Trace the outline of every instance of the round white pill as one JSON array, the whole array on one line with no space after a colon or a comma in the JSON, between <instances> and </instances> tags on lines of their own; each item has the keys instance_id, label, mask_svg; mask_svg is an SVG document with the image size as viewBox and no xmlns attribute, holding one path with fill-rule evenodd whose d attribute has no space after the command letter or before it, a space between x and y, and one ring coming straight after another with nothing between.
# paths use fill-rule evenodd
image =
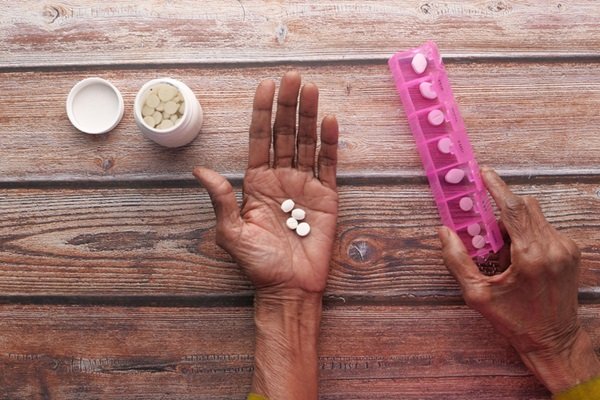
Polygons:
<instances>
[{"instance_id":1,"label":"round white pill","mask_svg":"<svg viewBox=\"0 0 600 400\"><path fill-rule=\"evenodd\" d=\"M421 53L417 53L412 59L411 64L412 68L416 74L422 74L425 70L427 67L428 63L426 57Z\"/></svg>"},{"instance_id":2,"label":"round white pill","mask_svg":"<svg viewBox=\"0 0 600 400\"><path fill-rule=\"evenodd\" d=\"M457 184L462 181L465 175L465 173L462 169L454 168L452 169L446 173L445 177L445 181L448 183L453 184Z\"/></svg>"},{"instance_id":3,"label":"round white pill","mask_svg":"<svg viewBox=\"0 0 600 400\"><path fill-rule=\"evenodd\" d=\"M310 226L308 223L304 222L303 222L297 225L296 232L299 236L303 237L308 235L310 231Z\"/></svg>"},{"instance_id":4,"label":"round white pill","mask_svg":"<svg viewBox=\"0 0 600 400\"><path fill-rule=\"evenodd\" d=\"M467 227L467 231L469 234L469 235L474 237L480 234L481 232L481 228L480 224L476 223L472 224Z\"/></svg>"},{"instance_id":5,"label":"round white pill","mask_svg":"<svg viewBox=\"0 0 600 400\"><path fill-rule=\"evenodd\" d=\"M150 107L145 105L142 109L142 116L146 117L147 116L152 116L155 111L154 112L154 108Z\"/></svg>"},{"instance_id":6,"label":"round white pill","mask_svg":"<svg viewBox=\"0 0 600 400\"><path fill-rule=\"evenodd\" d=\"M293 210L295 205L294 201L290 199L287 199L281 203L281 207L282 211L287 213Z\"/></svg>"},{"instance_id":7,"label":"round white pill","mask_svg":"<svg viewBox=\"0 0 600 400\"><path fill-rule=\"evenodd\" d=\"M486 243L486 241L484 237L480 235L477 235L472 238L472 244L476 249L480 249L484 247Z\"/></svg>"},{"instance_id":8,"label":"round white pill","mask_svg":"<svg viewBox=\"0 0 600 400\"><path fill-rule=\"evenodd\" d=\"M149 116L147 116L143 118L144 122L149 126L153 128L155 127L156 123L153 117Z\"/></svg>"},{"instance_id":9,"label":"round white pill","mask_svg":"<svg viewBox=\"0 0 600 400\"><path fill-rule=\"evenodd\" d=\"M161 113L157 111L156 110L152 116L152 117L155 121L156 125L157 124L161 122L163 118Z\"/></svg>"},{"instance_id":10,"label":"round white pill","mask_svg":"<svg viewBox=\"0 0 600 400\"><path fill-rule=\"evenodd\" d=\"M448 154L451 153L452 141L448 138L447 137L439 140L437 144L437 147L440 152L444 154Z\"/></svg>"},{"instance_id":11,"label":"round white pill","mask_svg":"<svg viewBox=\"0 0 600 400\"><path fill-rule=\"evenodd\" d=\"M294 230L298 227L299 223L298 222L295 218L291 217L286 220L286 224L289 229Z\"/></svg>"},{"instance_id":12,"label":"round white pill","mask_svg":"<svg viewBox=\"0 0 600 400\"><path fill-rule=\"evenodd\" d=\"M441 110L437 109L429 112L427 118L429 123L434 126L438 126L442 124L444 122L445 118L444 114Z\"/></svg>"},{"instance_id":13,"label":"round white pill","mask_svg":"<svg viewBox=\"0 0 600 400\"><path fill-rule=\"evenodd\" d=\"M291 213L292 217L299 221L304 219L306 215L305 211L303 209L295 208Z\"/></svg>"},{"instance_id":14,"label":"round white pill","mask_svg":"<svg viewBox=\"0 0 600 400\"><path fill-rule=\"evenodd\" d=\"M428 99L432 100L437 98L437 94L434 89L433 91L432 83L430 82L423 82L419 85L419 89L422 96Z\"/></svg>"},{"instance_id":15,"label":"round white pill","mask_svg":"<svg viewBox=\"0 0 600 400\"><path fill-rule=\"evenodd\" d=\"M473 207L473 200L469 197L464 197L460 199L459 204L460 209L466 212L471 211Z\"/></svg>"}]
</instances>

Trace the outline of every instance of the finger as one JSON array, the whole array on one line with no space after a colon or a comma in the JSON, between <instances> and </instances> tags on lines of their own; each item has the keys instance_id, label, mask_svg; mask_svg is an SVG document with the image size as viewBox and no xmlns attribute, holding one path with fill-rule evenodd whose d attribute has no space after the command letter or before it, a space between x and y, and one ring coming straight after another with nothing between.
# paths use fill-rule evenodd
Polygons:
<instances>
[{"instance_id":1,"label":"finger","mask_svg":"<svg viewBox=\"0 0 600 400\"><path fill-rule=\"evenodd\" d=\"M299 118L297 142L297 168L301 171L314 173L315 156L317 133L318 98L319 94L317 86L309 83L303 87L300 95Z\"/></svg>"},{"instance_id":2,"label":"finger","mask_svg":"<svg viewBox=\"0 0 600 400\"><path fill-rule=\"evenodd\" d=\"M285 74L281 81L277 102L277 108L275 120L273 128L274 146L274 167L291 167L294 161L296 134L296 117L298 101L298 95L301 83L301 78L298 72L292 71Z\"/></svg>"},{"instance_id":3,"label":"finger","mask_svg":"<svg viewBox=\"0 0 600 400\"><path fill-rule=\"evenodd\" d=\"M337 188L336 187L337 151L338 145L339 127L335 116L326 116L321 123L321 146L318 159L318 173L320 181L325 185L333 189Z\"/></svg>"},{"instance_id":4,"label":"finger","mask_svg":"<svg viewBox=\"0 0 600 400\"><path fill-rule=\"evenodd\" d=\"M193 173L196 178L208 192L211 199L216 216L217 224L225 235L229 234L241 224L240 211L231 185L224 177L212 170L201 167L195 167Z\"/></svg>"},{"instance_id":5,"label":"finger","mask_svg":"<svg viewBox=\"0 0 600 400\"><path fill-rule=\"evenodd\" d=\"M494 170L490 168L482 168L482 176L485 184L490 193L500 210L503 223L512 241L516 243L525 242L530 235L530 230L532 229L529 211L526 203L522 197L514 194Z\"/></svg>"},{"instance_id":6,"label":"finger","mask_svg":"<svg viewBox=\"0 0 600 400\"><path fill-rule=\"evenodd\" d=\"M269 165L269 154L271 142L271 127L272 107L275 89L275 82L267 80L260 83L257 88L254 99L251 126L250 124L249 143L248 168L255 168Z\"/></svg>"},{"instance_id":7,"label":"finger","mask_svg":"<svg viewBox=\"0 0 600 400\"><path fill-rule=\"evenodd\" d=\"M464 245L456 233L446 227L440 227L438 231L438 235L442 244L442 253L445 265L463 288L467 287L470 281L474 278L479 279L481 275L477 266L469 255Z\"/></svg>"}]
</instances>

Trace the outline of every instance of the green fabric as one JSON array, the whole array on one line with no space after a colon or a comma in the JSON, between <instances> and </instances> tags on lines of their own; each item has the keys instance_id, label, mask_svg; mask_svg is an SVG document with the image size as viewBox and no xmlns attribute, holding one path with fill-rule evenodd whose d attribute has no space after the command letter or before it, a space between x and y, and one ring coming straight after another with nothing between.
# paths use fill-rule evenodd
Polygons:
<instances>
[{"instance_id":1,"label":"green fabric","mask_svg":"<svg viewBox=\"0 0 600 400\"><path fill-rule=\"evenodd\" d=\"M253 393L250 393L247 398L247 400L268 400L267 398L261 395Z\"/></svg>"},{"instance_id":2,"label":"green fabric","mask_svg":"<svg viewBox=\"0 0 600 400\"><path fill-rule=\"evenodd\" d=\"M578 385L564 392L558 394L553 397L554 400L596 400L600 399L600 377L596 377L596 378Z\"/></svg>"}]
</instances>

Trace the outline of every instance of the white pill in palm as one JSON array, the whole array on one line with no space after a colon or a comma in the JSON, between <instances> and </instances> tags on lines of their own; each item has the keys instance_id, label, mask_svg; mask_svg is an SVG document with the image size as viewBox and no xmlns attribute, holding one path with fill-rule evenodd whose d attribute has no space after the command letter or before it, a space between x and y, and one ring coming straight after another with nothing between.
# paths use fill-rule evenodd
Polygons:
<instances>
[{"instance_id":1,"label":"white pill in palm","mask_svg":"<svg viewBox=\"0 0 600 400\"><path fill-rule=\"evenodd\" d=\"M296 232L297 234L302 237L307 236L310 232L310 226L308 223L304 222L301 223L297 225Z\"/></svg>"},{"instance_id":2,"label":"white pill in palm","mask_svg":"<svg viewBox=\"0 0 600 400\"><path fill-rule=\"evenodd\" d=\"M460 199L459 204L460 209L466 212L472 210L473 206L473 200L469 197L464 197Z\"/></svg>"},{"instance_id":3,"label":"white pill in palm","mask_svg":"<svg viewBox=\"0 0 600 400\"><path fill-rule=\"evenodd\" d=\"M445 178L444 178L447 183L452 184L457 184L461 181L462 181L465 175L465 174L464 170L456 168L452 169L446 173Z\"/></svg>"},{"instance_id":4,"label":"white pill in palm","mask_svg":"<svg viewBox=\"0 0 600 400\"><path fill-rule=\"evenodd\" d=\"M419 85L419 89L422 96L428 99L432 100L437 98L437 94L433 88L431 82L423 82Z\"/></svg>"},{"instance_id":5,"label":"white pill in palm","mask_svg":"<svg viewBox=\"0 0 600 400\"><path fill-rule=\"evenodd\" d=\"M484 247L486 243L486 241L484 237L480 235L477 235L472 238L472 244L476 249L480 249Z\"/></svg>"},{"instance_id":6,"label":"white pill in palm","mask_svg":"<svg viewBox=\"0 0 600 400\"><path fill-rule=\"evenodd\" d=\"M412 68L416 74L422 74L425 70L427 67L428 63L426 57L421 53L417 53L412 59L411 64Z\"/></svg>"},{"instance_id":7,"label":"white pill in palm","mask_svg":"<svg viewBox=\"0 0 600 400\"><path fill-rule=\"evenodd\" d=\"M481 228L480 224L476 223L472 224L467 227L467 231L469 234L469 235L474 237L480 234L481 232Z\"/></svg>"},{"instance_id":8,"label":"white pill in palm","mask_svg":"<svg viewBox=\"0 0 600 400\"><path fill-rule=\"evenodd\" d=\"M287 199L281 203L281 207L282 211L287 212L285 213L291 212L294 208L295 204L293 200L289 199Z\"/></svg>"},{"instance_id":9,"label":"white pill in palm","mask_svg":"<svg viewBox=\"0 0 600 400\"><path fill-rule=\"evenodd\" d=\"M299 221L304 219L306 215L305 211L303 209L295 208L291 213L292 217L293 217Z\"/></svg>"},{"instance_id":10,"label":"white pill in palm","mask_svg":"<svg viewBox=\"0 0 600 400\"><path fill-rule=\"evenodd\" d=\"M289 229L294 230L298 227L299 223L298 222L295 218L291 217L286 220L286 224Z\"/></svg>"},{"instance_id":11,"label":"white pill in palm","mask_svg":"<svg viewBox=\"0 0 600 400\"><path fill-rule=\"evenodd\" d=\"M448 154L451 153L452 141L448 138L447 137L439 140L437 144L437 147L440 152L444 154Z\"/></svg>"},{"instance_id":12,"label":"white pill in palm","mask_svg":"<svg viewBox=\"0 0 600 400\"><path fill-rule=\"evenodd\" d=\"M444 114L441 110L437 109L429 112L427 118L429 123L434 126L438 126L442 124L444 122L445 118Z\"/></svg>"}]
</instances>

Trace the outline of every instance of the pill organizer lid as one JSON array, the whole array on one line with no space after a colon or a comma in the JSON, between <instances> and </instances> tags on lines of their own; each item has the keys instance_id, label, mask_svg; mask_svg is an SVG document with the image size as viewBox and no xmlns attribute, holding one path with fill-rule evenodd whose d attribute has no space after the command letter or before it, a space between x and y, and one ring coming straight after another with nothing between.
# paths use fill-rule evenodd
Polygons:
<instances>
[{"instance_id":1,"label":"pill organizer lid","mask_svg":"<svg viewBox=\"0 0 600 400\"><path fill-rule=\"evenodd\" d=\"M124 104L122 96L118 89L107 80L97 77L91 77L83 80L77 83L71 90L68 96L66 104L67 114L70 121L77 129L85 133L92 134L100 134L108 132L114 128L120 121L123 115L124 109Z\"/></svg>"}]
</instances>

